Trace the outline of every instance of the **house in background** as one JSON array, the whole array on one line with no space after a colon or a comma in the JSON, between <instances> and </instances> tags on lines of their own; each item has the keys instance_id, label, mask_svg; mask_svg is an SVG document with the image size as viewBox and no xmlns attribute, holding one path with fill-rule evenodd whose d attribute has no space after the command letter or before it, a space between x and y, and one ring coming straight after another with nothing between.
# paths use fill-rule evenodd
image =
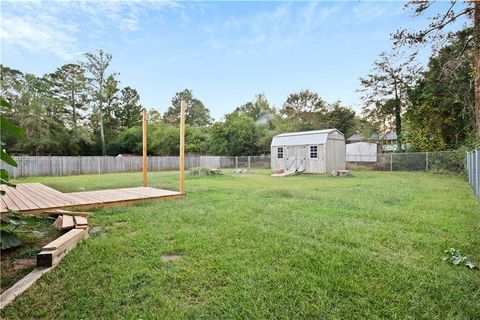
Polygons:
<instances>
[{"instance_id":1,"label":"house in background","mask_svg":"<svg viewBox=\"0 0 480 320\"><path fill-rule=\"evenodd\" d=\"M271 167L273 172L277 172L282 171L284 176L296 172L315 173L326 173L335 170L344 170L346 165L345 150L345 139L343 133L336 129L321 130L287 133L274 136L271 145Z\"/></svg>"},{"instance_id":2,"label":"house in background","mask_svg":"<svg viewBox=\"0 0 480 320\"><path fill-rule=\"evenodd\" d=\"M362 142L375 143L381 145L381 152L394 152L398 150L397 141L397 134L394 132L389 132L385 133L374 133L367 137L365 137L359 133L354 134L347 139L347 144L354 143Z\"/></svg>"},{"instance_id":3,"label":"house in background","mask_svg":"<svg viewBox=\"0 0 480 320\"><path fill-rule=\"evenodd\" d=\"M360 142L353 142L355 143L350 143L346 145L346 162L363 163L376 163L378 159L378 154L382 153L381 147L378 143Z\"/></svg>"}]
</instances>

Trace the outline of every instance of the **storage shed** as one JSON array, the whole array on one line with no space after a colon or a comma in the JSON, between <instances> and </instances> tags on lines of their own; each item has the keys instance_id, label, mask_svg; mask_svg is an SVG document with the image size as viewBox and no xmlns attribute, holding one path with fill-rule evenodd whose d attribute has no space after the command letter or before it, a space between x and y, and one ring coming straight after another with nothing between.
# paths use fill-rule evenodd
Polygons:
<instances>
[{"instance_id":1,"label":"storage shed","mask_svg":"<svg viewBox=\"0 0 480 320\"><path fill-rule=\"evenodd\" d=\"M274 136L271 145L271 167L273 172L283 172L284 175L296 172L315 173L328 173L334 170L345 170L346 161L345 140L344 136L338 129L321 130L287 133Z\"/></svg>"}]
</instances>

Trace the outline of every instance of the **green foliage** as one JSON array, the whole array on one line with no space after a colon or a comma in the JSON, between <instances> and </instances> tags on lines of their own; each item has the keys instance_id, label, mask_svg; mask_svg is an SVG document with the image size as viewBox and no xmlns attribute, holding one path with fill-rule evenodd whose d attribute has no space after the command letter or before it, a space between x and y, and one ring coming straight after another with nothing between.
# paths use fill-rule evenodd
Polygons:
<instances>
[{"instance_id":1,"label":"green foliage","mask_svg":"<svg viewBox=\"0 0 480 320\"><path fill-rule=\"evenodd\" d=\"M204 127L210 125L212 121L209 110L205 106L200 100L194 97L191 90L187 89L177 93L172 99L172 104L165 113L163 117L163 121L167 124L171 124L178 125L180 121L180 100L183 99L186 104L186 110L185 112L186 116L185 123L194 126Z\"/></svg>"},{"instance_id":2,"label":"green foliage","mask_svg":"<svg viewBox=\"0 0 480 320\"><path fill-rule=\"evenodd\" d=\"M4 230L0 230L0 235L1 249L4 250L19 246L23 243L22 242L18 235L12 232L9 232Z\"/></svg>"},{"instance_id":3,"label":"green foliage","mask_svg":"<svg viewBox=\"0 0 480 320\"><path fill-rule=\"evenodd\" d=\"M428 66L428 70L424 72L418 84L409 93L411 105L405 114L406 128L405 138L414 151L428 151L452 149L456 149L463 145L473 145L474 137L474 104L473 67L471 63L473 56L473 46L469 43L473 30L469 28L456 33L452 40L435 55L431 57Z\"/></svg>"},{"instance_id":4,"label":"green foliage","mask_svg":"<svg viewBox=\"0 0 480 320\"><path fill-rule=\"evenodd\" d=\"M121 90L120 107L116 110L115 115L118 119L120 124L123 128L131 128L135 126L141 125L142 119L142 111L143 107L139 103L140 99L140 95L138 94L137 90L130 87L127 87Z\"/></svg>"},{"instance_id":5,"label":"green foliage","mask_svg":"<svg viewBox=\"0 0 480 320\"><path fill-rule=\"evenodd\" d=\"M4 162L10 166L17 167L17 163L7 151L5 147L4 137L9 135L20 139L24 137L24 133L22 129L16 126L9 120L4 116L4 111L12 108L11 107L10 103L2 98L0 98L0 108L1 106L0 123L1 136L0 145L0 161ZM14 187L14 185L9 182L9 172L5 169L0 169L0 185L2 184ZM1 189L0 194L4 196L5 191Z\"/></svg>"},{"instance_id":6,"label":"green foliage","mask_svg":"<svg viewBox=\"0 0 480 320\"><path fill-rule=\"evenodd\" d=\"M18 235L15 232L17 228L21 226L26 224L26 221L22 218L20 214L12 211L8 215L4 215L0 216L1 229L0 232L1 249L3 250L8 249L19 246L23 243L22 242Z\"/></svg>"},{"instance_id":7,"label":"green foliage","mask_svg":"<svg viewBox=\"0 0 480 320\"><path fill-rule=\"evenodd\" d=\"M258 134L257 127L253 119L244 114L240 115L234 113L227 116L225 122L221 123L216 123L211 127L210 146L210 150L213 154L226 155L230 155L234 156L239 155L253 155L257 153L256 143L258 138Z\"/></svg>"}]
</instances>

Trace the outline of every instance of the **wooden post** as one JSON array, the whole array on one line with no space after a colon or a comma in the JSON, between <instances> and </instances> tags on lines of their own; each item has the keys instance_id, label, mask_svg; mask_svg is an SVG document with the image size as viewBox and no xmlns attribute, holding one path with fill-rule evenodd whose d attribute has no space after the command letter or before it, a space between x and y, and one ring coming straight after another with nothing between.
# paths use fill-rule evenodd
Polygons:
<instances>
[{"instance_id":1,"label":"wooden post","mask_svg":"<svg viewBox=\"0 0 480 320\"><path fill-rule=\"evenodd\" d=\"M185 175L184 171L185 167L184 159L185 129L185 101L181 98L180 105L180 142L179 169L179 189L180 193L185 193L185 187L184 183Z\"/></svg>"},{"instance_id":2,"label":"wooden post","mask_svg":"<svg viewBox=\"0 0 480 320\"><path fill-rule=\"evenodd\" d=\"M143 111L143 139L142 137L143 145L143 187L147 187L148 186L147 175L147 113L145 108Z\"/></svg>"}]
</instances>

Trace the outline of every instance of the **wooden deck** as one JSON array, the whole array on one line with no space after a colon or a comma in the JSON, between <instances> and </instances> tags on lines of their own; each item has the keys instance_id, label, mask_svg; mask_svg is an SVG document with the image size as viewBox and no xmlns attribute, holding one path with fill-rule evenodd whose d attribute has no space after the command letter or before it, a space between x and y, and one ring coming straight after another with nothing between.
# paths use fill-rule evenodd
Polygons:
<instances>
[{"instance_id":1,"label":"wooden deck","mask_svg":"<svg viewBox=\"0 0 480 320\"><path fill-rule=\"evenodd\" d=\"M185 195L179 192L148 187L140 187L81 192L63 193L39 183L22 183L13 188L4 185L0 185L0 189L6 191L5 195L1 197L1 206L0 213L8 212L7 208L17 211L29 213L40 213L46 210L64 208L79 208L86 209L103 207L129 205L140 201L149 200L165 200L183 198Z\"/></svg>"}]
</instances>

